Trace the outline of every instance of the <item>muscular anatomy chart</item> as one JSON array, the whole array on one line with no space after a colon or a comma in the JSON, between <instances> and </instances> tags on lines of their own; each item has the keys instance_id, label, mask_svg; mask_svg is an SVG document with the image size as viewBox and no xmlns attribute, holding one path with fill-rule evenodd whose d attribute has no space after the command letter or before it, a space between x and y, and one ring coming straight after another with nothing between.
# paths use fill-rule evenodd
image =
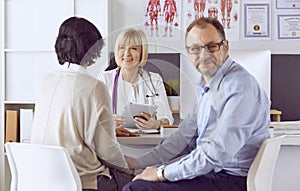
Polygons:
<instances>
[{"instance_id":1,"label":"muscular anatomy chart","mask_svg":"<svg viewBox=\"0 0 300 191\"><path fill-rule=\"evenodd\" d=\"M143 16L144 22L144 30L149 38L157 40L176 40L181 38L180 34L184 32L187 26L194 20L204 16L218 19L223 25L227 36L229 40L234 41L240 40L239 39L240 1L242 0L144 0L144 12Z\"/></svg>"},{"instance_id":2,"label":"muscular anatomy chart","mask_svg":"<svg viewBox=\"0 0 300 191\"><path fill-rule=\"evenodd\" d=\"M155 32L156 36L159 36L158 29L158 20L160 15L161 17L161 9L160 0L149 0L146 10L146 12L145 16L149 18L145 23L145 26L150 26L150 36L153 36L154 27L155 28Z\"/></svg>"},{"instance_id":3,"label":"muscular anatomy chart","mask_svg":"<svg viewBox=\"0 0 300 191\"><path fill-rule=\"evenodd\" d=\"M145 31L147 35L151 38L156 38L169 39L178 38L180 33L178 32L179 28L182 28L181 23L181 19L180 15L181 9L181 1L179 0L145 0Z\"/></svg>"},{"instance_id":4,"label":"muscular anatomy chart","mask_svg":"<svg viewBox=\"0 0 300 191\"><path fill-rule=\"evenodd\" d=\"M234 41L238 40L239 34L240 4L240 0L184 0L183 7L183 20L185 28L195 19L205 16L215 18L219 20L223 25L229 39Z\"/></svg>"}]
</instances>

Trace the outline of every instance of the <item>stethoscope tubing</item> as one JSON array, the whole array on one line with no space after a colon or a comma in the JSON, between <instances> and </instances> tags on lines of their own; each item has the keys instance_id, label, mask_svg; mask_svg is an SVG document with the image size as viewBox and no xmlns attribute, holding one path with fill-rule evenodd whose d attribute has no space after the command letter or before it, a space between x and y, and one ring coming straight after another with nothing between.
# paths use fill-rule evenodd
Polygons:
<instances>
[{"instance_id":1,"label":"stethoscope tubing","mask_svg":"<svg viewBox=\"0 0 300 191\"><path fill-rule=\"evenodd\" d=\"M121 68L118 67L116 70L116 74L115 75L113 89L112 98L113 114L116 114L117 112L117 93L118 81L121 69ZM139 67L139 74L142 78L148 88L152 94L153 95L146 95L146 98L153 97L155 97L159 95L160 94L156 93L156 90L152 80L151 76L149 72L144 70L143 71L147 72L147 73L149 77L150 81L153 91L151 89L149 85L145 79L143 75L143 73Z\"/></svg>"}]
</instances>

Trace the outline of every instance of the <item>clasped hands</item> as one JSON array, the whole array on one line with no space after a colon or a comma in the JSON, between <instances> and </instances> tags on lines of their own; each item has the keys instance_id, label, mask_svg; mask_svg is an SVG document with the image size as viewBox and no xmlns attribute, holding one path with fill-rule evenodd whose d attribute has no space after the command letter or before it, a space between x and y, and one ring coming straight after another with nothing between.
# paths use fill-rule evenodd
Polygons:
<instances>
[{"instance_id":1,"label":"clasped hands","mask_svg":"<svg viewBox=\"0 0 300 191\"><path fill-rule=\"evenodd\" d=\"M155 181L159 181L157 174L157 167L153 166L149 167L146 167L142 172L142 173L136 175L133 179L133 181L140 179L140 180ZM131 169L138 169L140 168L138 163L136 159L132 157L128 156L125 156L125 158L128 164Z\"/></svg>"}]
</instances>

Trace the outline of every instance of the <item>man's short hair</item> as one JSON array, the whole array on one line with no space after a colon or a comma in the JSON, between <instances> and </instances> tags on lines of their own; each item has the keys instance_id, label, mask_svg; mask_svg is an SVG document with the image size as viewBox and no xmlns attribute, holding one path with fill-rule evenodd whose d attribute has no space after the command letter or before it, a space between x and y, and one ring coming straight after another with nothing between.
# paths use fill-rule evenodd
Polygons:
<instances>
[{"instance_id":1,"label":"man's short hair","mask_svg":"<svg viewBox=\"0 0 300 191\"><path fill-rule=\"evenodd\" d=\"M210 24L214 26L217 30L221 38L221 39L225 40L226 38L223 26L217 19L206 17L202 17L200 18L195 20L190 24L186 30L186 34L185 39L187 36L187 35L193 27L197 27L202 29L206 27L207 24Z\"/></svg>"}]
</instances>

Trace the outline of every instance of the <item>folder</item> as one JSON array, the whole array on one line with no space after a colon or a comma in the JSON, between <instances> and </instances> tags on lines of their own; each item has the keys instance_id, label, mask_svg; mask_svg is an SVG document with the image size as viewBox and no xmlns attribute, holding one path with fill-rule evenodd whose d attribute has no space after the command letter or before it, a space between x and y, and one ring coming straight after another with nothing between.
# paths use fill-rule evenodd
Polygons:
<instances>
[{"instance_id":1,"label":"folder","mask_svg":"<svg viewBox=\"0 0 300 191\"><path fill-rule=\"evenodd\" d=\"M5 142L17 142L18 140L18 114L16 110L6 110L6 120L5 137Z\"/></svg>"},{"instance_id":2,"label":"folder","mask_svg":"<svg viewBox=\"0 0 300 191\"><path fill-rule=\"evenodd\" d=\"M33 109L20 109L20 142L25 143L29 143L30 141L32 125L33 117Z\"/></svg>"}]
</instances>

